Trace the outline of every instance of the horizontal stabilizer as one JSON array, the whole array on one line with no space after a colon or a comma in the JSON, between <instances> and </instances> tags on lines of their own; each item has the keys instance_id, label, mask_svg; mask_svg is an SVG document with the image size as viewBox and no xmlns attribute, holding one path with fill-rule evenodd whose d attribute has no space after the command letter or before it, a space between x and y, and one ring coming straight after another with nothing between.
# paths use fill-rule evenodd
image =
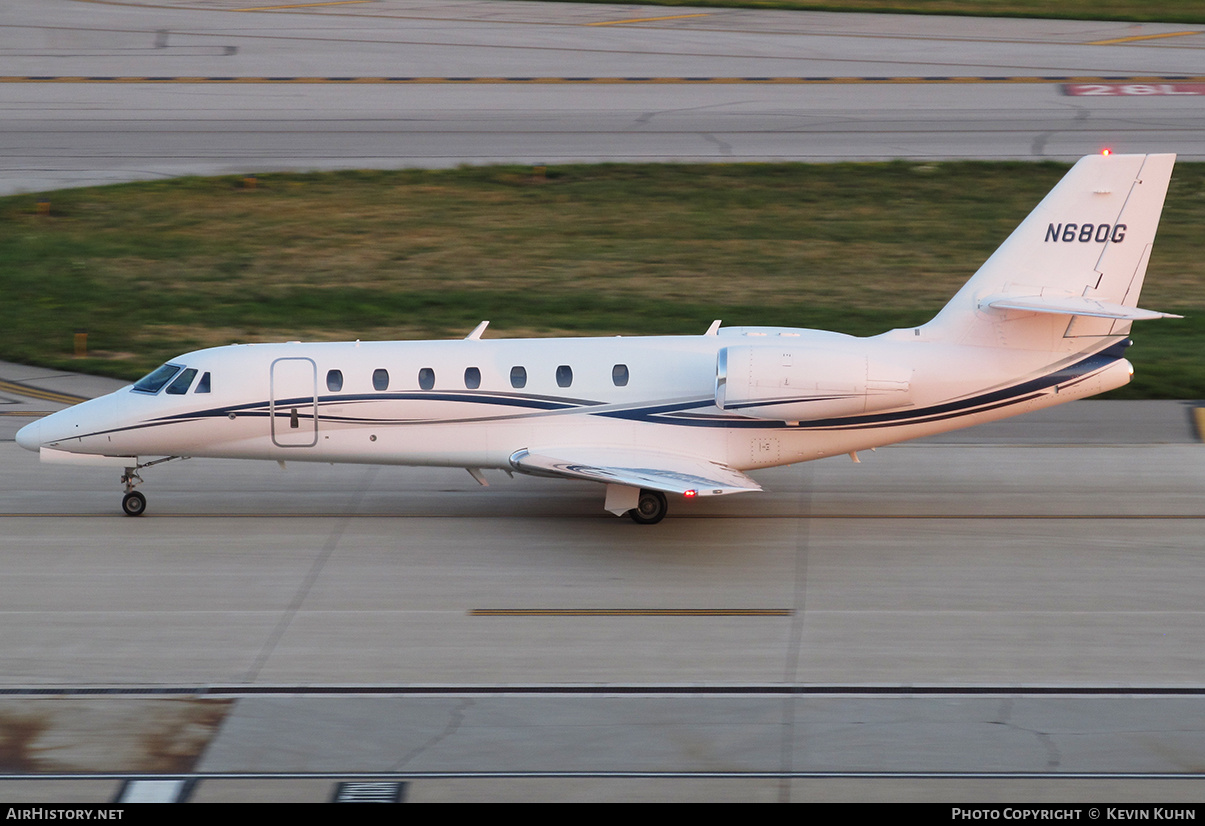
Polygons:
<instances>
[{"instance_id":1,"label":"horizontal stabilizer","mask_svg":"<svg viewBox=\"0 0 1205 826\"><path fill-rule=\"evenodd\" d=\"M1125 306L1084 296L1069 296L1059 297L1038 295L1033 296L994 295L980 300L981 309L1017 310L1029 312L1065 315L1074 315L1131 321L1164 318L1182 318L1182 316Z\"/></svg>"},{"instance_id":2,"label":"horizontal stabilizer","mask_svg":"<svg viewBox=\"0 0 1205 826\"><path fill-rule=\"evenodd\" d=\"M555 448L544 452L521 450L510 456L510 464L518 471L535 475L587 480L681 494L694 491L699 495L720 495L761 490L761 486L751 478L736 470L701 458L630 449L584 447L580 448Z\"/></svg>"}]
</instances>

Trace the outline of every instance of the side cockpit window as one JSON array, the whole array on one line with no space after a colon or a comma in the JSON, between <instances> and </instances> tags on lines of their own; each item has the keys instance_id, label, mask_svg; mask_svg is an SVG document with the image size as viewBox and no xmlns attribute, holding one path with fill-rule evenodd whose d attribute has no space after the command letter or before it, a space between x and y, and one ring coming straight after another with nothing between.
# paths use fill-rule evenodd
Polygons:
<instances>
[{"instance_id":1,"label":"side cockpit window","mask_svg":"<svg viewBox=\"0 0 1205 826\"><path fill-rule=\"evenodd\" d=\"M202 376L197 385L194 392L197 394L206 394L211 392L211 376L210 372L205 372Z\"/></svg>"},{"instance_id":2,"label":"side cockpit window","mask_svg":"<svg viewBox=\"0 0 1205 826\"><path fill-rule=\"evenodd\" d=\"M134 391L153 395L158 393L184 366L167 363L158 368L137 382L133 387Z\"/></svg>"},{"instance_id":3,"label":"side cockpit window","mask_svg":"<svg viewBox=\"0 0 1205 826\"><path fill-rule=\"evenodd\" d=\"M180 372L178 376L167 386L166 393L173 395L183 395L187 393L190 386L198 371L192 368L188 368Z\"/></svg>"}]
</instances>

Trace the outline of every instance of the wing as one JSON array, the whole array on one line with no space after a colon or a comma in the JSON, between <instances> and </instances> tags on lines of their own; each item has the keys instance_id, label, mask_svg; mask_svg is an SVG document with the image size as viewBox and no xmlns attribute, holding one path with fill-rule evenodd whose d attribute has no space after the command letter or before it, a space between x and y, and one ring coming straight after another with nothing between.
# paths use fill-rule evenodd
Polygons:
<instances>
[{"instance_id":1,"label":"wing","mask_svg":"<svg viewBox=\"0 0 1205 826\"><path fill-rule=\"evenodd\" d=\"M510 464L517 470L528 474L595 481L611 484L650 489L668 493L686 494L691 491L700 496L720 495L761 490L761 486L742 472L702 458L626 448L558 448L545 450L521 450L510 456Z\"/></svg>"}]
</instances>

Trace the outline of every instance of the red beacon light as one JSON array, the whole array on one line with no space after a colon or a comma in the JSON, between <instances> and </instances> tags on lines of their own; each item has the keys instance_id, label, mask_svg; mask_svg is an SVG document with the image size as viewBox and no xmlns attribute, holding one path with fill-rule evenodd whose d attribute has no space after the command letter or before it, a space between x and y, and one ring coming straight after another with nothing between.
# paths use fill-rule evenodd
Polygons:
<instances>
[{"instance_id":1,"label":"red beacon light","mask_svg":"<svg viewBox=\"0 0 1205 826\"><path fill-rule=\"evenodd\" d=\"M1104 156L1108 156L1112 154L1112 150L1108 148L1104 148L1101 154Z\"/></svg>"},{"instance_id":2,"label":"red beacon light","mask_svg":"<svg viewBox=\"0 0 1205 826\"><path fill-rule=\"evenodd\" d=\"M693 498L698 495L698 491L693 489L684 492L684 497L689 498Z\"/></svg>"}]
</instances>

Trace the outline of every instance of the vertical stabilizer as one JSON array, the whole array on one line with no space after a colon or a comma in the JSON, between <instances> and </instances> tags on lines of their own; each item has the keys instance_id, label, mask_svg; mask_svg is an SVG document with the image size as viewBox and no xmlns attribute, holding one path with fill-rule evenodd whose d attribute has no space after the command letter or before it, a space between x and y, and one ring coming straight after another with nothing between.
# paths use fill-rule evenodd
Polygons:
<instances>
[{"instance_id":1,"label":"vertical stabilizer","mask_svg":"<svg viewBox=\"0 0 1205 826\"><path fill-rule=\"evenodd\" d=\"M1175 158L1172 154L1144 155L1101 155L1083 157L1065 176L931 322L922 328L926 338L965 344L1071 353L1099 347L1103 339L1128 335L1132 320L1162 315L1136 309Z\"/></svg>"}]
</instances>

